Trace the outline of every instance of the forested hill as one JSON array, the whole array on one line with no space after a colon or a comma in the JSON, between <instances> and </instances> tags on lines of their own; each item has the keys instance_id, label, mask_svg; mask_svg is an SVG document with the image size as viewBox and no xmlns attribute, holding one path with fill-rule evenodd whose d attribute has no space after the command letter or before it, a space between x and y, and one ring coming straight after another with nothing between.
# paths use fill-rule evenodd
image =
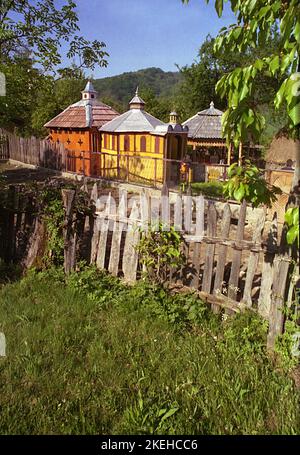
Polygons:
<instances>
[{"instance_id":1,"label":"forested hill","mask_svg":"<svg viewBox=\"0 0 300 455\"><path fill-rule=\"evenodd\" d=\"M95 87L99 94L99 99L111 99L123 106L127 107L129 101L133 96L137 86L143 91L148 89L152 91L154 95L166 97L172 95L175 87L181 79L181 76L179 72L165 72L159 68L152 67L132 72L127 72L116 76L97 79L94 82Z\"/></svg>"}]
</instances>

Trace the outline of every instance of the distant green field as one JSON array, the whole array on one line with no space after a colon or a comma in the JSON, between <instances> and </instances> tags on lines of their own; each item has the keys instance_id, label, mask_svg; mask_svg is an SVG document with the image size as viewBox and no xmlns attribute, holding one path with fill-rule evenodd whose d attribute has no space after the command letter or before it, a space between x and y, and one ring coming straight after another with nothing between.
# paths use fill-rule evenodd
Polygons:
<instances>
[{"instance_id":1,"label":"distant green field","mask_svg":"<svg viewBox=\"0 0 300 455\"><path fill-rule=\"evenodd\" d=\"M266 355L265 347L266 325L257 317L247 313L224 322L193 295L170 296L162 289L155 289L142 282L129 288L118 280L89 268L84 271L73 275L65 283L62 273L56 270L38 274L32 272L19 282L4 285L0 291L0 329L7 337L7 358L0 358L0 434L256 434L295 434L300 432L299 395L286 371L275 367Z\"/></svg>"}]
</instances>

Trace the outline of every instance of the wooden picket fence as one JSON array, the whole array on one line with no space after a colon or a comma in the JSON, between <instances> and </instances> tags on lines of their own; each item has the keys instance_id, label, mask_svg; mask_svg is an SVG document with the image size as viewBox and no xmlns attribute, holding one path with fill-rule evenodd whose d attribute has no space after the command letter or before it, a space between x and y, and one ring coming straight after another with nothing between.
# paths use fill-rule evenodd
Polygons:
<instances>
[{"instance_id":1,"label":"wooden picket fence","mask_svg":"<svg viewBox=\"0 0 300 455\"><path fill-rule=\"evenodd\" d=\"M283 332L285 319L283 310L286 303L291 308L293 304L295 288L291 275L295 258L287 244L285 228L279 235L277 219L275 214L267 232L265 215L259 216L250 241L244 238L247 204L241 204L235 234L235 238L231 239L230 232L234 227L230 205L226 204L222 214L217 213L216 206L212 201L208 201L208 210L205 210L205 199L201 196L194 199L178 194L171 214L168 205L159 207L160 199L150 200L149 194L143 191L138 198L134 198L130 213L127 206L127 193L123 191L116 211L110 194L107 199L104 207L99 197L96 183L91 193L91 198L98 208L91 230L91 247L90 262L100 269L105 269L116 276L122 276L126 282L133 283L141 276L141 266L136 248L143 231L150 223L170 221L171 226L181 227L187 261L180 271L173 271L169 276L170 285L193 290L212 307L213 312L220 312L222 308L227 313L238 312L248 309L256 312L269 321L268 348L273 349L276 336ZM65 269L67 273L76 267L76 240L72 226L72 209L75 193L71 190L63 190L63 196L66 213L65 248ZM204 214L206 228L203 234L201 220ZM163 192L165 196L167 191L164 186ZM183 214L185 226L182 226Z\"/></svg>"},{"instance_id":2,"label":"wooden picket fence","mask_svg":"<svg viewBox=\"0 0 300 455\"><path fill-rule=\"evenodd\" d=\"M86 218L85 227L88 240L88 260L99 268L107 270L114 275L122 277L126 282L133 283L141 277L142 268L136 248L143 231L149 224L159 221L175 226L180 230L184 240L183 246L187 260L183 267L170 273L169 283L172 288L197 292L200 298L209 304L214 312L224 311L229 314L247 309L257 312L269 322L268 346L273 349L276 336L284 331L285 316L283 310L287 306L292 308L295 300L295 289L291 274L295 261L299 262L297 251L292 252L285 242L286 235L284 227L280 232L275 213L272 222L266 222L265 214L259 216L249 240L249 231L245 237L247 207L245 203L240 205L238 217L234 217L229 204L225 204L221 213L215 203L200 196L194 198L178 194L174 203L170 206L166 198L151 197L149 192L144 191L139 195L134 195L128 204L127 192L121 191L117 207L110 193L103 202L103 193L94 183L90 196L96 208L95 215ZM19 198L17 189L11 185L8 193L9 209L0 208L0 257L7 262L11 260L21 261L25 267L30 267L39 256L45 236L44 227L33 210L32 200ZM66 217L64 225L65 250L64 252L66 273L76 269L80 239L74 226L74 219L73 207L75 199L75 190L63 189L62 194ZM163 197L168 195L168 189L164 186L162 192ZM205 229L203 230L203 216Z\"/></svg>"},{"instance_id":3,"label":"wooden picket fence","mask_svg":"<svg viewBox=\"0 0 300 455\"><path fill-rule=\"evenodd\" d=\"M9 159L21 162L27 164L51 169L60 171L64 171L67 167L68 153L61 143L53 143L45 139L41 139L34 137L26 138L20 137L15 134L0 129L0 138L2 138L3 146L0 145L0 159Z\"/></svg>"}]
</instances>

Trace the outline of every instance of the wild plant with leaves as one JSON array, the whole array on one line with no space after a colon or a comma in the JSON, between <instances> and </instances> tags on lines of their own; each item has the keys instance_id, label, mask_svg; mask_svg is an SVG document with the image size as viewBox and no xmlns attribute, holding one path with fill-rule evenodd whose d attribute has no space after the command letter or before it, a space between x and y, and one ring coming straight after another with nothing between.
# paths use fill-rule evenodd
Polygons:
<instances>
[{"instance_id":1,"label":"wild plant with leaves","mask_svg":"<svg viewBox=\"0 0 300 455\"><path fill-rule=\"evenodd\" d=\"M157 224L159 225L149 225L147 231L142 231L142 236L137 248L140 258L141 263L144 267L148 278L151 282L158 284L164 284L169 278L172 269L177 270L184 262L185 257L182 250L183 239L181 235L173 226L167 227L162 223Z\"/></svg>"},{"instance_id":2,"label":"wild plant with leaves","mask_svg":"<svg viewBox=\"0 0 300 455\"><path fill-rule=\"evenodd\" d=\"M261 204L264 204L269 207L276 201L278 195L282 193L280 188L270 184L265 180L257 167L251 164L250 160L245 160L244 164L240 167L237 163L233 163L229 168L228 173L229 180L223 185L223 195L227 198L235 199L240 202L244 200L249 203L251 203L253 207L257 207Z\"/></svg>"}]
</instances>

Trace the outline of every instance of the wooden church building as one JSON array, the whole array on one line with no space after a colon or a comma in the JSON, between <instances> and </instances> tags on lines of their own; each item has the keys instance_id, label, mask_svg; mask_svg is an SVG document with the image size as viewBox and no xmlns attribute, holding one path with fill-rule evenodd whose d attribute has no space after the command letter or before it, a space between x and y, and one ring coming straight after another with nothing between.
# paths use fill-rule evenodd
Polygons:
<instances>
[{"instance_id":1,"label":"wooden church building","mask_svg":"<svg viewBox=\"0 0 300 455\"><path fill-rule=\"evenodd\" d=\"M74 172L87 175L95 175L99 173L99 157L95 154L100 153L101 147L101 135L98 129L106 123L117 117L119 113L109 106L97 100L97 93L93 86L92 82L88 81L82 93L82 99L68 107L54 118L44 125L49 131L48 140L55 142L62 143L69 152L69 164L68 168Z\"/></svg>"},{"instance_id":2,"label":"wooden church building","mask_svg":"<svg viewBox=\"0 0 300 455\"><path fill-rule=\"evenodd\" d=\"M137 89L135 95L129 103L129 110L121 115L109 106L97 100L97 94L91 82L88 82L82 93L82 99L76 103L71 105L45 125L49 132L48 140L60 143L68 150L68 170L82 175L148 183L161 183L165 181L176 184L179 180L180 161L185 156L188 136L188 127L180 125L177 121L177 115L174 111L170 115L170 123L165 123L145 111L145 103L140 97Z\"/></svg>"},{"instance_id":3,"label":"wooden church building","mask_svg":"<svg viewBox=\"0 0 300 455\"><path fill-rule=\"evenodd\" d=\"M100 167L105 177L140 181L146 184L154 181L158 183L168 182L170 184L178 184L180 163L186 152L188 129L177 122L177 114L171 111L169 123L165 123L145 111L145 103L139 95L137 87L135 95L129 103L129 110L104 125L100 129L102 136L101 162Z\"/></svg>"}]
</instances>

